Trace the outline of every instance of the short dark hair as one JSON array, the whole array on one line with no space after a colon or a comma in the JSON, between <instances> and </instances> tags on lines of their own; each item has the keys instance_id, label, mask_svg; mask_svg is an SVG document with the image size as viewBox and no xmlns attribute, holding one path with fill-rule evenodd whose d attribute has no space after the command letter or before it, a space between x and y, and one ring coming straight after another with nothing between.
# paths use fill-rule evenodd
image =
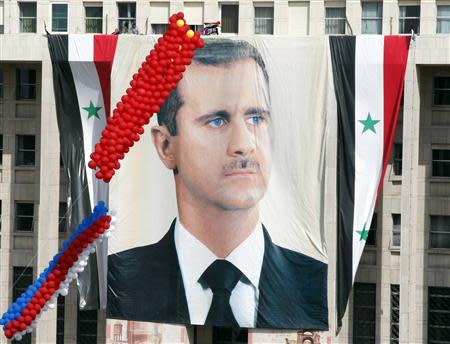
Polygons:
<instances>
[{"instance_id":1,"label":"short dark hair","mask_svg":"<svg viewBox=\"0 0 450 344\"><path fill-rule=\"evenodd\" d=\"M259 51L246 41L227 39L211 39L205 41L204 48L196 50L193 62L206 65L217 65L228 64L237 61L247 59L252 59L258 64L262 71L267 84L269 83L269 80L265 64ZM177 131L176 116L178 111L184 103L178 91L178 87L171 91L169 96L161 108L157 116L159 125L165 125L172 136L177 135Z\"/></svg>"}]
</instances>

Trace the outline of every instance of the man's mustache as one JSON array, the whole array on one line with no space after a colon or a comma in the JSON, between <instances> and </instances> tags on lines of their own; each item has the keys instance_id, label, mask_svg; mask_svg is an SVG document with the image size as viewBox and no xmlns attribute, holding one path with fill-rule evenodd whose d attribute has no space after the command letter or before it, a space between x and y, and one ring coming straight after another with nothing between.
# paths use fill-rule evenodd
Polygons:
<instances>
[{"instance_id":1,"label":"man's mustache","mask_svg":"<svg viewBox=\"0 0 450 344\"><path fill-rule=\"evenodd\" d=\"M256 160L244 159L240 159L238 160L234 160L229 163L223 167L223 172L226 174L235 170L244 169L253 169L257 171L260 169L260 165Z\"/></svg>"}]
</instances>

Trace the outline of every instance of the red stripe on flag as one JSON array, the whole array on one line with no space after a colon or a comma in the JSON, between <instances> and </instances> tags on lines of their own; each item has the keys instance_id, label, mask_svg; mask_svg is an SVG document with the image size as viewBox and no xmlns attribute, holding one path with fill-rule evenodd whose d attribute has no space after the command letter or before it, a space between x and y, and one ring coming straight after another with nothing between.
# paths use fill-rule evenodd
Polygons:
<instances>
[{"instance_id":1,"label":"red stripe on flag","mask_svg":"<svg viewBox=\"0 0 450 344\"><path fill-rule=\"evenodd\" d=\"M397 124L400 105L403 90L410 40L410 36L386 36L384 39L384 131L383 154L383 164L382 173L378 189L379 194L381 187L383 181L393 142Z\"/></svg>"},{"instance_id":2,"label":"red stripe on flag","mask_svg":"<svg viewBox=\"0 0 450 344\"><path fill-rule=\"evenodd\" d=\"M103 98L105 109L106 116L110 116L111 83L111 76L112 66L115 54L117 43L118 35L94 35L94 61L97 71L102 91Z\"/></svg>"}]
</instances>

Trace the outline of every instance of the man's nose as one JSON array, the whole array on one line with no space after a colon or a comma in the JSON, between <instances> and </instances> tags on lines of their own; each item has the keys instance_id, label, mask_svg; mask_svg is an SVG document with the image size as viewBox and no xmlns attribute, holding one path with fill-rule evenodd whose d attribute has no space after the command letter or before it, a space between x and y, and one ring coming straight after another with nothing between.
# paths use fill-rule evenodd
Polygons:
<instances>
[{"instance_id":1,"label":"man's nose","mask_svg":"<svg viewBox=\"0 0 450 344\"><path fill-rule=\"evenodd\" d=\"M231 125L231 132L228 147L228 152L227 152L229 156L247 156L255 150L256 146L256 136L254 131L252 130L253 128L248 126L244 120L240 120L235 122Z\"/></svg>"}]
</instances>

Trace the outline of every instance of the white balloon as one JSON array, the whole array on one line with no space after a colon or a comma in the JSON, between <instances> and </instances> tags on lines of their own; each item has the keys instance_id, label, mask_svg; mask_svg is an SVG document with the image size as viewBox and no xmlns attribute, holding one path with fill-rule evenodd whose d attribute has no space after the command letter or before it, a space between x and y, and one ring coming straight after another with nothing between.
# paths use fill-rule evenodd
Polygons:
<instances>
[{"instance_id":1,"label":"white balloon","mask_svg":"<svg viewBox=\"0 0 450 344\"><path fill-rule=\"evenodd\" d=\"M32 333L33 329L30 325L26 330L26 333Z\"/></svg>"},{"instance_id":2,"label":"white balloon","mask_svg":"<svg viewBox=\"0 0 450 344\"><path fill-rule=\"evenodd\" d=\"M17 332L14 336L15 339L19 341L22 340L22 335L18 333Z\"/></svg>"},{"instance_id":3,"label":"white balloon","mask_svg":"<svg viewBox=\"0 0 450 344\"><path fill-rule=\"evenodd\" d=\"M69 289L65 288L61 290L61 295L66 296L68 295L68 290Z\"/></svg>"}]
</instances>

